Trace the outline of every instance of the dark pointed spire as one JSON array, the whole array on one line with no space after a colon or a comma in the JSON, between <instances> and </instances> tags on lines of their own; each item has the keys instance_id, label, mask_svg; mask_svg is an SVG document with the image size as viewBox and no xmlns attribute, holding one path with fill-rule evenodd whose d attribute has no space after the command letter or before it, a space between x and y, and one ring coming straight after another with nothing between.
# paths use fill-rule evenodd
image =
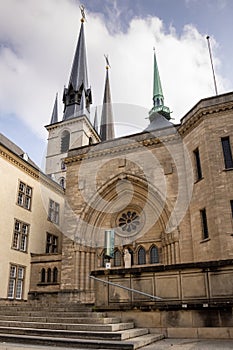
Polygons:
<instances>
[{"instance_id":1,"label":"dark pointed spire","mask_svg":"<svg viewBox=\"0 0 233 350\"><path fill-rule=\"evenodd\" d=\"M87 62L84 29L84 22L85 18L84 13L84 8L82 7L81 11L82 13L81 26L77 45L72 66L68 88L64 89L63 99L64 105L64 113L63 120L71 118L80 116L84 114L89 117L90 109L90 104L92 103L91 90L88 86Z\"/></svg>"},{"instance_id":2,"label":"dark pointed spire","mask_svg":"<svg viewBox=\"0 0 233 350\"><path fill-rule=\"evenodd\" d=\"M163 115L168 121L170 118L170 111L168 107L164 106L164 99L161 82L156 58L155 49L154 51L154 72L153 91L153 107L149 113L149 118L152 123L153 118L155 112L160 114Z\"/></svg>"},{"instance_id":3,"label":"dark pointed spire","mask_svg":"<svg viewBox=\"0 0 233 350\"><path fill-rule=\"evenodd\" d=\"M113 112L112 107L111 96L109 78L109 67L110 67L107 56L105 56L107 65L106 66L106 76L104 93L103 104L101 119L100 130L100 136L102 141L110 140L115 138L114 124L113 117Z\"/></svg>"},{"instance_id":4,"label":"dark pointed spire","mask_svg":"<svg viewBox=\"0 0 233 350\"><path fill-rule=\"evenodd\" d=\"M98 133L98 117L97 112L97 108L96 106L94 120L94 125L93 123L95 131Z\"/></svg>"},{"instance_id":5,"label":"dark pointed spire","mask_svg":"<svg viewBox=\"0 0 233 350\"><path fill-rule=\"evenodd\" d=\"M50 124L53 124L58 122L58 94L56 94L56 96L53 109L51 119Z\"/></svg>"}]
</instances>

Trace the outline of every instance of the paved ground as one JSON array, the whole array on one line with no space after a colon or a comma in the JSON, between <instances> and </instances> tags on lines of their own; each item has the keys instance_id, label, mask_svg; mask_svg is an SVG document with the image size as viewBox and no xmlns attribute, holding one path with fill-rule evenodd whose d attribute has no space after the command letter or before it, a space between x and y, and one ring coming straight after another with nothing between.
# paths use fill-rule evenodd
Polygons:
<instances>
[{"instance_id":1,"label":"paved ground","mask_svg":"<svg viewBox=\"0 0 233 350\"><path fill-rule=\"evenodd\" d=\"M160 341L142 348L140 349L143 350L169 350L167 349L174 350L228 350L233 350L233 340L206 340L186 339L165 339Z\"/></svg>"},{"instance_id":2,"label":"paved ground","mask_svg":"<svg viewBox=\"0 0 233 350\"><path fill-rule=\"evenodd\" d=\"M233 340L205 340L183 339L165 339L160 341L142 348L140 350L169 350L167 349L174 350L233 350ZM75 350L75 348L67 348L46 346L28 345L18 344L0 343L0 350L60 350L71 350L71 349ZM85 349L76 349L77 350L87 350Z\"/></svg>"}]
</instances>

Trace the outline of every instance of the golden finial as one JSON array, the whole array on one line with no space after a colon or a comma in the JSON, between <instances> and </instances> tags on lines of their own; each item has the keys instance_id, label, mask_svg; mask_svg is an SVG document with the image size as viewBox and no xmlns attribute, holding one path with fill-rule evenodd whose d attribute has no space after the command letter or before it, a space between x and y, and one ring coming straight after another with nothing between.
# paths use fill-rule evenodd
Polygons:
<instances>
[{"instance_id":1,"label":"golden finial","mask_svg":"<svg viewBox=\"0 0 233 350\"><path fill-rule=\"evenodd\" d=\"M81 21L82 23L86 20L85 11L84 12L85 8L84 5L80 5L81 14L82 16Z\"/></svg>"},{"instance_id":2,"label":"golden finial","mask_svg":"<svg viewBox=\"0 0 233 350\"><path fill-rule=\"evenodd\" d=\"M107 69L111 68L108 57L108 55L104 55L106 62L106 69Z\"/></svg>"}]
</instances>

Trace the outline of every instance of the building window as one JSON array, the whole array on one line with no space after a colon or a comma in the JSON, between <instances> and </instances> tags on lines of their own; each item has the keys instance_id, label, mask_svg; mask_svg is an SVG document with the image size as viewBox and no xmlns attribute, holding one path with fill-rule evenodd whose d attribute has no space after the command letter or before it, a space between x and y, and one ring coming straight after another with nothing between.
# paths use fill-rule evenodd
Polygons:
<instances>
[{"instance_id":1,"label":"building window","mask_svg":"<svg viewBox=\"0 0 233 350\"><path fill-rule=\"evenodd\" d=\"M114 265L115 267L120 266L121 266L121 259L122 261L121 257L122 259L121 254L121 253L118 249L114 251Z\"/></svg>"},{"instance_id":2,"label":"building window","mask_svg":"<svg viewBox=\"0 0 233 350\"><path fill-rule=\"evenodd\" d=\"M126 231L129 233L133 231L136 231L138 227L140 224L140 220L139 215L134 211L130 211L130 210L122 214L120 218L119 217L119 222L118 224L122 231Z\"/></svg>"},{"instance_id":3,"label":"building window","mask_svg":"<svg viewBox=\"0 0 233 350\"><path fill-rule=\"evenodd\" d=\"M51 283L51 268L48 268L47 273L47 283Z\"/></svg>"},{"instance_id":4,"label":"building window","mask_svg":"<svg viewBox=\"0 0 233 350\"><path fill-rule=\"evenodd\" d=\"M76 94L72 93L70 95L70 101L68 102L73 103L75 102L75 95Z\"/></svg>"},{"instance_id":5,"label":"building window","mask_svg":"<svg viewBox=\"0 0 233 350\"><path fill-rule=\"evenodd\" d=\"M230 200L231 210L232 218L233 220L233 200Z\"/></svg>"},{"instance_id":6,"label":"building window","mask_svg":"<svg viewBox=\"0 0 233 350\"><path fill-rule=\"evenodd\" d=\"M46 253L48 254L53 253L57 253L58 249L58 237L49 233L47 233L46 246Z\"/></svg>"},{"instance_id":7,"label":"building window","mask_svg":"<svg viewBox=\"0 0 233 350\"><path fill-rule=\"evenodd\" d=\"M101 266L104 267L105 267L105 261L106 263L105 256L105 250L104 250L101 255Z\"/></svg>"},{"instance_id":8,"label":"building window","mask_svg":"<svg viewBox=\"0 0 233 350\"><path fill-rule=\"evenodd\" d=\"M230 139L229 137L223 137L225 138L221 138L223 154L224 155L225 169L228 169L233 168L233 161L231 148Z\"/></svg>"},{"instance_id":9,"label":"building window","mask_svg":"<svg viewBox=\"0 0 233 350\"><path fill-rule=\"evenodd\" d=\"M150 250L150 263L152 264L159 263L159 254L157 246L152 246L152 248Z\"/></svg>"},{"instance_id":10,"label":"building window","mask_svg":"<svg viewBox=\"0 0 233 350\"><path fill-rule=\"evenodd\" d=\"M19 184L18 193L17 204L28 210L32 209L31 208L32 190L32 188L24 183L20 181Z\"/></svg>"},{"instance_id":11,"label":"building window","mask_svg":"<svg viewBox=\"0 0 233 350\"><path fill-rule=\"evenodd\" d=\"M95 142L93 142L93 138L91 137L89 137L89 145L91 145Z\"/></svg>"},{"instance_id":12,"label":"building window","mask_svg":"<svg viewBox=\"0 0 233 350\"><path fill-rule=\"evenodd\" d=\"M11 299L15 299L19 300L22 299L23 295L24 278L25 272L25 267L15 265L11 265L10 268L9 284L8 289L8 298Z\"/></svg>"},{"instance_id":13,"label":"building window","mask_svg":"<svg viewBox=\"0 0 233 350\"><path fill-rule=\"evenodd\" d=\"M201 219L202 227L203 239L207 239L209 237L208 228L207 219L206 210L205 208L201 210L200 209Z\"/></svg>"},{"instance_id":14,"label":"building window","mask_svg":"<svg viewBox=\"0 0 233 350\"><path fill-rule=\"evenodd\" d=\"M12 248L20 251L25 252L27 251L28 238L29 230L29 225L25 223L18 220L15 220L14 226L13 239L12 244Z\"/></svg>"},{"instance_id":15,"label":"building window","mask_svg":"<svg viewBox=\"0 0 233 350\"><path fill-rule=\"evenodd\" d=\"M66 178L62 177L59 182L61 187L64 189L65 187L65 179Z\"/></svg>"},{"instance_id":16,"label":"building window","mask_svg":"<svg viewBox=\"0 0 233 350\"><path fill-rule=\"evenodd\" d=\"M63 153L68 152L69 148L70 140L70 133L66 130L64 131L63 132L61 138L61 153Z\"/></svg>"},{"instance_id":17,"label":"building window","mask_svg":"<svg viewBox=\"0 0 233 350\"><path fill-rule=\"evenodd\" d=\"M146 264L146 253L144 248L142 247L140 247L138 251L138 263L139 265Z\"/></svg>"},{"instance_id":18,"label":"building window","mask_svg":"<svg viewBox=\"0 0 233 350\"><path fill-rule=\"evenodd\" d=\"M64 161L62 161L61 164L61 170L66 170L66 165Z\"/></svg>"},{"instance_id":19,"label":"building window","mask_svg":"<svg viewBox=\"0 0 233 350\"><path fill-rule=\"evenodd\" d=\"M57 283L58 279L58 271L57 267L54 267L53 272L53 283Z\"/></svg>"},{"instance_id":20,"label":"building window","mask_svg":"<svg viewBox=\"0 0 233 350\"><path fill-rule=\"evenodd\" d=\"M46 273L45 268L42 268L41 273L41 283L45 283L46 275Z\"/></svg>"},{"instance_id":21,"label":"building window","mask_svg":"<svg viewBox=\"0 0 233 350\"><path fill-rule=\"evenodd\" d=\"M50 199L49 202L49 208L48 219L52 222L56 224L59 224L59 204L56 202Z\"/></svg>"},{"instance_id":22,"label":"building window","mask_svg":"<svg viewBox=\"0 0 233 350\"><path fill-rule=\"evenodd\" d=\"M200 155L198 147L193 153L194 153L195 163L196 175L196 179L197 181L201 179L202 179L202 171L201 166Z\"/></svg>"}]
</instances>

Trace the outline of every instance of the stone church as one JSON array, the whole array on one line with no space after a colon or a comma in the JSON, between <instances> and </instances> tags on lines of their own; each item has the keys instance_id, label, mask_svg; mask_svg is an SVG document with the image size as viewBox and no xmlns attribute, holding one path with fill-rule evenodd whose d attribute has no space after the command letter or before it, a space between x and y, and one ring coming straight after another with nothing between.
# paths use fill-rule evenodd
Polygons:
<instances>
[{"instance_id":1,"label":"stone church","mask_svg":"<svg viewBox=\"0 0 233 350\"><path fill-rule=\"evenodd\" d=\"M62 239L59 251L51 253L32 254L29 298L45 298L94 303L99 307L111 309L155 306L147 295L136 294L140 291L158 298L157 305L169 307L207 307L225 304L232 305L233 295L233 141L233 92L201 99L176 125L171 122L170 109L165 105L158 65L154 53L154 68L153 104L149 114L149 122L146 129L136 134L115 138L114 119L111 97L108 59L106 67L106 76L100 128L96 116L92 124L90 117L90 106L92 102L92 92L89 84L84 27L85 23L82 17L80 30L69 81L63 95L64 110L63 117L59 122L56 98L50 123L46 127L48 134L48 141L46 161L46 174L65 188L64 219L61 227ZM106 254L106 235L109 231L114 233L114 244L110 255ZM55 283L46 279L47 270L56 267L59 274ZM115 284L128 288L122 289Z\"/></svg>"}]
</instances>

